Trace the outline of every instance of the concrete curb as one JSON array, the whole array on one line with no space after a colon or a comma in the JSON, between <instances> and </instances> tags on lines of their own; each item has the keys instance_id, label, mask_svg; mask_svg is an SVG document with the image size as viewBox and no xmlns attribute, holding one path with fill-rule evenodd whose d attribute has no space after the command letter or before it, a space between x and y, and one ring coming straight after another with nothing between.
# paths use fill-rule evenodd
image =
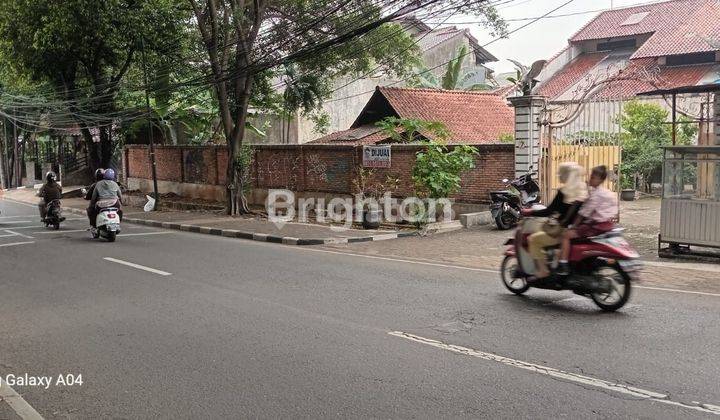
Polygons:
<instances>
[{"instance_id":1,"label":"concrete curb","mask_svg":"<svg viewBox=\"0 0 720 420\"><path fill-rule=\"evenodd\" d=\"M414 236L418 236L418 231L413 231L386 233L379 234L360 237L340 238L307 238L287 237L257 233L232 229L225 229L169 222L165 222L128 217L124 217L123 222L166 229L205 234L220 236L231 238L244 239L288 245L304 246L309 245L316 245L378 241ZM87 214L83 211L75 208L64 207L63 210L74 214L83 215Z\"/></svg>"}]
</instances>

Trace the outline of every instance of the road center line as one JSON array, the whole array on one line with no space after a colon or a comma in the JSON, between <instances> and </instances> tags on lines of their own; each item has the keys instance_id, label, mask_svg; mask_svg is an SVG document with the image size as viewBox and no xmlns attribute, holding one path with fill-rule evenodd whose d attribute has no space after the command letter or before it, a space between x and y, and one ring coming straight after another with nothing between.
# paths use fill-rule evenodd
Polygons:
<instances>
[{"instance_id":1,"label":"road center line","mask_svg":"<svg viewBox=\"0 0 720 420\"><path fill-rule=\"evenodd\" d=\"M11 387L0 378L0 399L6 402L21 419L25 420L43 420L43 417Z\"/></svg>"},{"instance_id":2,"label":"road center line","mask_svg":"<svg viewBox=\"0 0 720 420\"><path fill-rule=\"evenodd\" d=\"M0 244L0 247L8 247L21 245L30 244L36 243L33 241L28 241L26 242L16 242L12 243Z\"/></svg>"},{"instance_id":3,"label":"road center line","mask_svg":"<svg viewBox=\"0 0 720 420\"><path fill-rule=\"evenodd\" d=\"M5 229L5 232L28 239L34 239L34 237L16 232L13 231L8 229Z\"/></svg>"},{"instance_id":4,"label":"road center line","mask_svg":"<svg viewBox=\"0 0 720 420\"><path fill-rule=\"evenodd\" d=\"M491 361L545 375L558 379L583 385L590 386L627 395L643 399L711 414L720 415L720 406L708 404L702 404L692 405L676 401L670 400L668 395L587 376L564 371L549 367L506 357L469 348L445 343L435 340L399 331L392 331L387 334L394 336L460 354Z\"/></svg>"},{"instance_id":5,"label":"road center line","mask_svg":"<svg viewBox=\"0 0 720 420\"><path fill-rule=\"evenodd\" d=\"M127 266L138 269L146 271L164 276L168 276L172 274L171 273L163 271L130 262L125 261L109 257L103 257L104 260Z\"/></svg>"}]
</instances>

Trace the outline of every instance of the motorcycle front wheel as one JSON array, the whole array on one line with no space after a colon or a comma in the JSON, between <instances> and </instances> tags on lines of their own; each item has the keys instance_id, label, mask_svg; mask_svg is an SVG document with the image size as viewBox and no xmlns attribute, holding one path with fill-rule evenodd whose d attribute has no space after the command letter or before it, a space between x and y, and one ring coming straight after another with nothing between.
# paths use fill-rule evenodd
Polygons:
<instances>
[{"instance_id":1,"label":"motorcycle front wheel","mask_svg":"<svg viewBox=\"0 0 720 420\"><path fill-rule=\"evenodd\" d=\"M502 260L500 271L502 282L507 289L513 293L520 295L526 292L530 286L525 278L515 277L515 274L519 268L517 257L508 255Z\"/></svg>"},{"instance_id":2,"label":"motorcycle front wheel","mask_svg":"<svg viewBox=\"0 0 720 420\"><path fill-rule=\"evenodd\" d=\"M507 230L512 228L517 222L516 218L509 212L502 211L496 216L495 221L497 226L499 230Z\"/></svg>"},{"instance_id":3,"label":"motorcycle front wheel","mask_svg":"<svg viewBox=\"0 0 720 420\"><path fill-rule=\"evenodd\" d=\"M616 311L625 305L629 299L631 294L631 284L630 277L619 267L615 265L603 265L596 268L594 275L597 282L594 292L590 295L595 304L604 311Z\"/></svg>"}]
</instances>

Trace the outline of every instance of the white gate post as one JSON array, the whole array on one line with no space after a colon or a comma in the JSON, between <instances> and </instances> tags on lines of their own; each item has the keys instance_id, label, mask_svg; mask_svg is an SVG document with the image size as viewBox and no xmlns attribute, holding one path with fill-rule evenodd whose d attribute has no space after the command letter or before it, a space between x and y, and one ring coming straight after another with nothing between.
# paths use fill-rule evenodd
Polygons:
<instances>
[{"instance_id":1,"label":"white gate post","mask_svg":"<svg viewBox=\"0 0 720 420\"><path fill-rule=\"evenodd\" d=\"M714 96L713 109L713 120L715 121L713 129L714 135L714 145L720 145L720 91L713 92Z\"/></svg>"},{"instance_id":2,"label":"white gate post","mask_svg":"<svg viewBox=\"0 0 720 420\"><path fill-rule=\"evenodd\" d=\"M539 162L541 155L541 146L540 142L541 134L541 121L542 113L546 106L547 101L545 97L536 95L512 97L507 98L515 109L515 174L516 178L530 172L539 172Z\"/></svg>"}]
</instances>

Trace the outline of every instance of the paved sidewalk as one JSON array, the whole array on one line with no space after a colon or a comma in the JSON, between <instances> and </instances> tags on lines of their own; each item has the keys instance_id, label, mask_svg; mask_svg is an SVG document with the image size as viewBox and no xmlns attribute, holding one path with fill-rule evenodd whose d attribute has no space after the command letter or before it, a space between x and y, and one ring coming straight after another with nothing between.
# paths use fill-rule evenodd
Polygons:
<instances>
[{"instance_id":1,"label":"paved sidewalk","mask_svg":"<svg viewBox=\"0 0 720 420\"><path fill-rule=\"evenodd\" d=\"M141 207L123 206L125 222L194 232L293 245L314 245L378 241L416 235L415 231L345 229L337 226L300 223L289 223L277 225L260 216L253 215L238 217L232 217L211 212L183 211L165 210L153 212L145 212ZM30 189L8 190L4 195L7 199L34 204L38 201L34 190ZM63 206L66 210L79 214L84 214L88 202L81 198L63 198ZM67 192L74 187L66 187Z\"/></svg>"}]
</instances>

